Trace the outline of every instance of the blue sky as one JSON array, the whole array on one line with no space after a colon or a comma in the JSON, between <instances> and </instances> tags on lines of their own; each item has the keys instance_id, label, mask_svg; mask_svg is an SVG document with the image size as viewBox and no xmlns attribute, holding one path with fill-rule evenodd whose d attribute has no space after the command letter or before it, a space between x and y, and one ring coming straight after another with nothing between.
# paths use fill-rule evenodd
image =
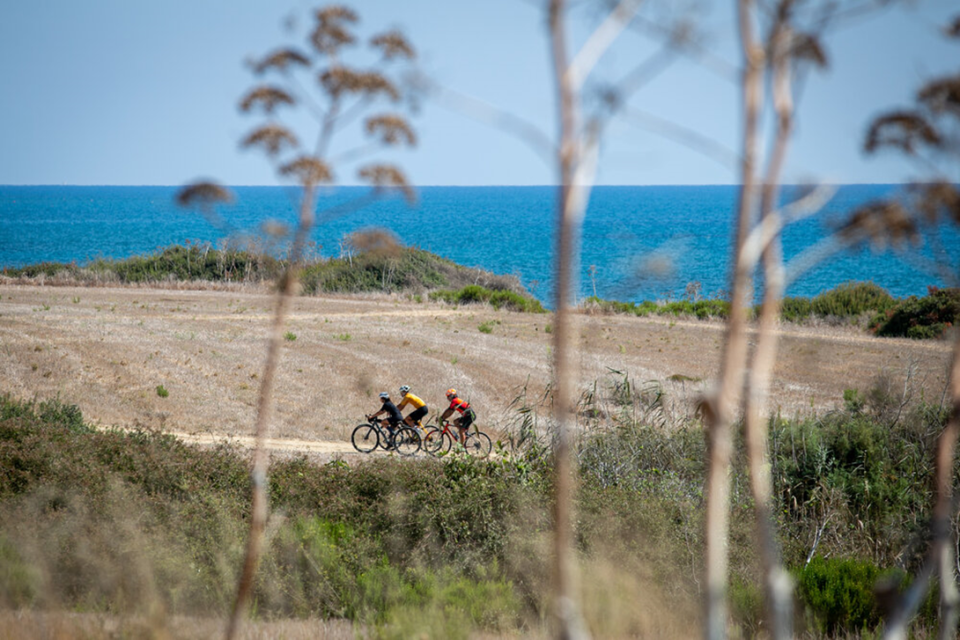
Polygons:
<instances>
[{"instance_id":1,"label":"blue sky","mask_svg":"<svg viewBox=\"0 0 960 640\"><path fill-rule=\"evenodd\" d=\"M0 4L0 184L50 184L177 185L205 176L230 184L275 184L273 171L260 155L239 151L237 142L255 123L237 112L237 101L252 82L242 63L289 40L282 24L287 16L303 16L311 4L302 1L208 0L150 2L123 0L36 0ZM947 43L936 29L959 9L954 0L927 0L885 11L831 34L826 43L831 62L828 72L809 79L800 106L798 131L785 174L786 181L822 180L841 183L903 182L914 175L910 166L896 157L864 158L859 148L869 119L886 109L909 103L917 88L929 78L957 67L960 45ZM534 2L519 0L447 0L371 0L351 3L362 17L361 32L367 35L391 27L401 27L418 49L421 69L439 83L505 109L554 133L554 112L544 17ZM553 172L524 142L428 101L413 121L420 138L416 150L396 157L414 183L421 185L505 185L554 183ZM738 88L692 61L680 59L638 92L631 102L639 109L696 131L732 148L738 139ZM737 182L729 168L624 120L611 122L604 143L598 182L602 184L727 184ZM714 52L731 63L738 63L731 2L692 1ZM597 69L601 77L618 78L656 49L650 41L632 33L624 34ZM592 16L581 9L575 33L583 34ZM343 172L341 182L352 184L352 174Z\"/></svg>"}]
</instances>

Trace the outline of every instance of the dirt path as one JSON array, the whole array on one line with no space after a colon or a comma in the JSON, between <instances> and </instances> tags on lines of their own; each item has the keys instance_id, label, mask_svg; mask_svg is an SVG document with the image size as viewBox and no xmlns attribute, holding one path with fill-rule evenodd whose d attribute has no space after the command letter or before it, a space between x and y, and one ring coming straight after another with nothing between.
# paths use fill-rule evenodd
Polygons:
<instances>
[{"instance_id":1,"label":"dirt path","mask_svg":"<svg viewBox=\"0 0 960 640\"><path fill-rule=\"evenodd\" d=\"M317 441L292 438L267 438L264 443L267 450L293 453L318 454L325 456L350 455L360 455L349 442L335 441ZM223 443L244 448L254 448L255 440L254 436L224 436L209 434L192 434L172 431L168 433L187 443L205 446L212 446Z\"/></svg>"},{"instance_id":2,"label":"dirt path","mask_svg":"<svg viewBox=\"0 0 960 640\"><path fill-rule=\"evenodd\" d=\"M251 435L273 300L268 294L231 291L184 291L165 289L41 287L0 284L0 391L21 398L54 398L79 405L87 418L105 426L144 427L176 432L189 441L210 442L227 437L243 444ZM477 408L483 430L495 433L518 418L512 402L524 393L531 403L549 384L552 348L551 315L502 312L483 307L452 308L396 298L301 298L293 301L277 387L273 436L277 449L353 454L348 439L353 427L378 406L377 394L406 384L427 401L433 415L442 410L443 390L455 386ZM771 409L790 415L836 408L846 388L865 390L880 383L899 392L908 376L916 397L939 398L944 386L950 345L940 342L877 339L851 329L783 326L779 360L772 387ZM635 384L658 382L677 411L695 402L716 373L724 329L721 323L619 316L580 316L582 385L602 392L625 375Z\"/></svg>"}]
</instances>

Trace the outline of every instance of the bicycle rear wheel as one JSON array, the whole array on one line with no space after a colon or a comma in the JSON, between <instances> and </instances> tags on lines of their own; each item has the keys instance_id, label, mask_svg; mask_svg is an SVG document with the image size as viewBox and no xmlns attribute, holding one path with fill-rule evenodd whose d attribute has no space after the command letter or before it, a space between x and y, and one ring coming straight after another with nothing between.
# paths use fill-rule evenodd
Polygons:
<instances>
[{"instance_id":1,"label":"bicycle rear wheel","mask_svg":"<svg viewBox=\"0 0 960 640\"><path fill-rule=\"evenodd\" d=\"M452 445L452 441L448 434L435 427L429 430L426 434L421 445L424 451L434 456L444 455L450 451Z\"/></svg>"},{"instance_id":2,"label":"bicycle rear wheel","mask_svg":"<svg viewBox=\"0 0 960 640\"><path fill-rule=\"evenodd\" d=\"M468 455L480 458L486 458L492 450L492 442L490 438L482 432L476 431L466 436L465 448Z\"/></svg>"},{"instance_id":3,"label":"bicycle rear wheel","mask_svg":"<svg viewBox=\"0 0 960 640\"><path fill-rule=\"evenodd\" d=\"M407 427L403 427L398 430L394 437L393 447L401 456L411 456L421 449L421 439L418 433L414 429Z\"/></svg>"},{"instance_id":4,"label":"bicycle rear wheel","mask_svg":"<svg viewBox=\"0 0 960 640\"><path fill-rule=\"evenodd\" d=\"M352 433L351 440L354 447L358 452L365 453L370 453L377 448L379 441L379 437L377 429L373 426L369 424L361 424L356 427Z\"/></svg>"}]
</instances>

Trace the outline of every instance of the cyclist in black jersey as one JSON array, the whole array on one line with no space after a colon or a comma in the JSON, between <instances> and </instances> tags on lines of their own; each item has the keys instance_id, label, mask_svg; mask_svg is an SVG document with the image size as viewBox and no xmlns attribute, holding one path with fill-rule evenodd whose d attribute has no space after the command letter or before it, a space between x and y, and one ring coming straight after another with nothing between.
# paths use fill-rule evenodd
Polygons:
<instances>
[{"instance_id":1,"label":"cyclist in black jersey","mask_svg":"<svg viewBox=\"0 0 960 640\"><path fill-rule=\"evenodd\" d=\"M392 436L403 420L403 416L398 408L390 399L389 393L382 391L379 395L382 405L381 409L371 416L372 421L382 414L386 415L384 421Z\"/></svg>"}]
</instances>

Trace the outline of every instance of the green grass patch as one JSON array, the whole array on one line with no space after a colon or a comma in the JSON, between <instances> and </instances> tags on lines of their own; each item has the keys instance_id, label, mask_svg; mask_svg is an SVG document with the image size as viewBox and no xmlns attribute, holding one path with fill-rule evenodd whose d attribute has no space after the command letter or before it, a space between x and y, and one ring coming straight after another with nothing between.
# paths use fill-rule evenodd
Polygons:
<instances>
[{"instance_id":1,"label":"green grass patch","mask_svg":"<svg viewBox=\"0 0 960 640\"><path fill-rule=\"evenodd\" d=\"M458 290L442 290L430 292L430 300L446 302L450 304L461 305L483 303L487 303L498 310L504 308L520 312L539 313L545 313L546 311L538 300L528 296L524 296L515 292L506 290L492 290L475 284L466 286Z\"/></svg>"}]
</instances>

